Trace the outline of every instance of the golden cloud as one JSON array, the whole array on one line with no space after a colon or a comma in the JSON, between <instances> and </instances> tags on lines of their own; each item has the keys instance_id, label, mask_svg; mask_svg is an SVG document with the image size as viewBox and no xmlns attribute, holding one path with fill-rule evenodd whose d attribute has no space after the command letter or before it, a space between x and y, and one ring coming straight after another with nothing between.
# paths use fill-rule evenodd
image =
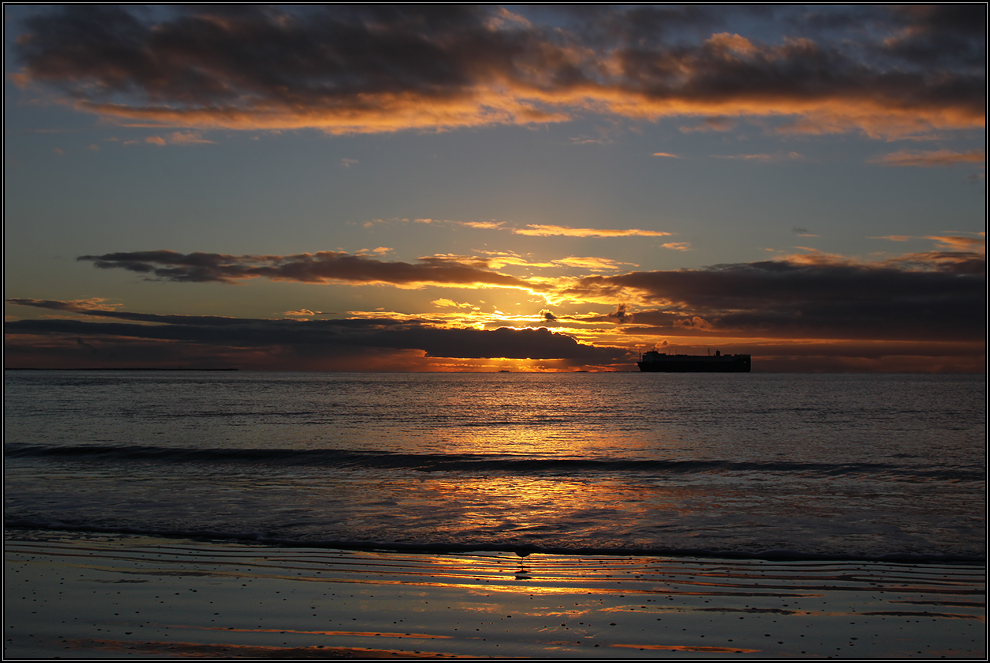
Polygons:
<instances>
[{"instance_id":1,"label":"golden cloud","mask_svg":"<svg viewBox=\"0 0 990 663\"><path fill-rule=\"evenodd\" d=\"M555 264L571 267L575 267L594 271L607 270L616 270L620 269L624 266L638 266L633 263L622 262L606 258L596 257L570 257L551 261Z\"/></svg>"}]
</instances>

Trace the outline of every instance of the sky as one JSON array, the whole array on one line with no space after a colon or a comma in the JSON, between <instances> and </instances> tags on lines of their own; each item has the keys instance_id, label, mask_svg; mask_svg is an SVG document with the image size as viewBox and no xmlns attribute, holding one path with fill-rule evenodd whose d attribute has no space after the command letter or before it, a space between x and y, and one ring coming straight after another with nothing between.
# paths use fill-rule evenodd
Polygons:
<instances>
[{"instance_id":1,"label":"sky","mask_svg":"<svg viewBox=\"0 0 990 663\"><path fill-rule=\"evenodd\" d=\"M986 303L985 228L986 4L922 6L234 6L4 6L4 367L128 367L375 371L634 371L641 352L751 354L754 372L985 372Z\"/></svg>"}]
</instances>

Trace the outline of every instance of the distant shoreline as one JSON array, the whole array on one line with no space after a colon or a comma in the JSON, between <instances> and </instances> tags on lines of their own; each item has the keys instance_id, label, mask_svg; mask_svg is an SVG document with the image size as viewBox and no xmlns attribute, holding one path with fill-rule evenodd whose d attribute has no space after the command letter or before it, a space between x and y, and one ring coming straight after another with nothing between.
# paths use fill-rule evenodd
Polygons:
<instances>
[{"instance_id":1,"label":"distant shoreline","mask_svg":"<svg viewBox=\"0 0 990 663\"><path fill-rule=\"evenodd\" d=\"M12 368L4 367L5 371L17 370L30 371L215 371L238 371L238 368L167 368L145 367L109 367L75 368L52 368L22 367Z\"/></svg>"}]
</instances>

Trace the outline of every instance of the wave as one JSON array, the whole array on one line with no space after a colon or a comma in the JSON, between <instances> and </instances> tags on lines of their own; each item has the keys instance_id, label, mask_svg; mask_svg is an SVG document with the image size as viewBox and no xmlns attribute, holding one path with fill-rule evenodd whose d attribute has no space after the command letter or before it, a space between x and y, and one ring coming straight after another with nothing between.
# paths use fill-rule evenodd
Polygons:
<instances>
[{"instance_id":1,"label":"wave","mask_svg":"<svg viewBox=\"0 0 990 663\"><path fill-rule=\"evenodd\" d=\"M63 531L96 534L117 534L218 542L243 543L283 547L375 551L432 554L482 552L499 552L514 553L522 557L535 553L564 555L645 556L765 560L774 561L841 561L919 564L952 564L985 565L985 556L954 554L913 553L855 554L829 554L783 549L770 549L751 552L701 548L581 547L545 546L534 544L425 542L419 543L378 541L328 540L305 540L271 537L260 533L103 526L22 519L15 519L4 522L5 529L48 531Z\"/></svg>"},{"instance_id":2,"label":"wave","mask_svg":"<svg viewBox=\"0 0 990 663\"><path fill-rule=\"evenodd\" d=\"M223 463L252 465L326 467L342 469L401 469L424 472L501 472L515 474L631 473L657 474L713 474L753 472L826 477L862 474L860 475L965 481L982 481L986 475L980 470L968 470L955 467L937 468L875 463L850 463L842 464L787 462L745 462L721 460L672 460L604 457L570 458L483 454L415 454L370 450L243 448L182 448L139 445L56 445L13 443L4 445L5 458L42 458L102 462Z\"/></svg>"}]
</instances>

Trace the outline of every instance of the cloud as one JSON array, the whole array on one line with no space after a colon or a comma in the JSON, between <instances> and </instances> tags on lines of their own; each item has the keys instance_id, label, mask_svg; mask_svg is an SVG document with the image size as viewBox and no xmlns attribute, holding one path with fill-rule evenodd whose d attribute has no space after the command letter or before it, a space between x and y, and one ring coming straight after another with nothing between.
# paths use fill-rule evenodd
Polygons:
<instances>
[{"instance_id":1,"label":"cloud","mask_svg":"<svg viewBox=\"0 0 990 663\"><path fill-rule=\"evenodd\" d=\"M729 131L735 128L739 123L727 117L711 117L704 118L701 124L691 127L681 127L680 130L683 133L706 132L720 132Z\"/></svg>"},{"instance_id":2,"label":"cloud","mask_svg":"<svg viewBox=\"0 0 990 663\"><path fill-rule=\"evenodd\" d=\"M441 298L430 302L439 308L463 308L475 311L479 310L478 307L468 303L459 303L445 298Z\"/></svg>"},{"instance_id":3,"label":"cloud","mask_svg":"<svg viewBox=\"0 0 990 663\"><path fill-rule=\"evenodd\" d=\"M468 359L489 358L527 359L556 359L587 363L609 363L628 360L629 353L625 348L597 347L580 343L568 335L552 332L545 328L479 330L470 328L440 328L418 319L358 318L327 320L278 320L222 318L206 316L166 316L131 312L92 310L70 303L20 299L8 303L136 321L158 323L140 324L113 322L94 322L71 319L17 320L4 324L7 335L99 339L106 344L118 341L125 345L136 340L201 345L221 348L220 361L226 356L237 357L237 350L262 349L269 354L284 355L283 360L329 356L365 348L421 351L427 357Z\"/></svg>"},{"instance_id":4,"label":"cloud","mask_svg":"<svg viewBox=\"0 0 990 663\"><path fill-rule=\"evenodd\" d=\"M667 117L699 116L727 123L744 116L787 119L780 131L810 133L860 131L877 138L985 126L985 35L972 26L986 26L985 4L946 9L830 8L829 22L810 20L799 7L741 10L750 19L786 18L791 33L770 44L723 29L728 15L722 6L689 10L641 7L545 10L546 24L490 6L415 6L349 5L285 7L195 5L170 6L154 12L127 6L50 8L27 19L13 50L23 69L12 78L26 91L34 86L57 88L74 107L124 122L191 129L275 130L313 128L335 134L568 121L584 113L651 120Z\"/></svg>"},{"instance_id":5,"label":"cloud","mask_svg":"<svg viewBox=\"0 0 990 663\"><path fill-rule=\"evenodd\" d=\"M628 314L626 308L626 304L619 304L614 312L608 314L606 318L611 318L620 324L625 323L632 322L633 316Z\"/></svg>"},{"instance_id":6,"label":"cloud","mask_svg":"<svg viewBox=\"0 0 990 663\"><path fill-rule=\"evenodd\" d=\"M574 267L591 271L615 271L616 263L596 258L570 258L537 264L514 255L495 254L483 257L444 255L424 256L415 263L389 262L365 256L334 252L280 256L236 256L206 253L182 254L170 251L131 252L79 257L100 267L125 269L155 279L185 282L235 282L256 278L307 283L384 284L412 288L431 286L515 288L540 296L557 306L567 302L622 304L623 315L634 316L637 323L675 334L689 330L733 337L877 339L950 339L971 341L985 338L986 284L985 236L946 234L925 237L936 245L934 250L910 253L872 262L859 261L812 250L776 260L719 265L703 269L594 274L577 277L516 277L495 271L503 263L533 268ZM59 304L65 311L90 314L97 307L86 300L71 305ZM474 326L484 322L473 312L468 319L459 314L449 319ZM113 310L100 315L150 323L161 318L130 318ZM437 298L436 307L474 307ZM509 318L496 312L495 317L510 325ZM15 299L18 304L45 306Z\"/></svg>"},{"instance_id":7,"label":"cloud","mask_svg":"<svg viewBox=\"0 0 990 663\"><path fill-rule=\"evenodd\" d=\"M202 138L198 132L188 131L183 132L177 131L163 137L159 136L150 136L145 138L145 142L151 144L160 146L171 145L213 144L215 142ZM133 144L137 141L129 141L124 144Z\"/></svg>"},{"instance_id":8,"label":"cloud","mask_svg":"<svg viewBox=\"0 0 990 663\"><path fill-rule=\"evenodd\" d=\"M565 297L606 302L634 302L644 310L635 312L635 322L672 330L699 316L715 332L734 337L945 340L972 341L986 338L985 256L977 250L912 254L881 263L861 264L841 260L822 254L784 260L720 265L704 269L629 273L611 276L587 276L575 282L560 294Z\"/></svg>"},{"instance_id":9,"label":"cloud","mask_svg":"<svg viewBox=\"0 0 990 663\"><path fill-rule=\"evenodd\" d=\"M373 249L363 248L355 251L355 255L359 256L376 255L382 255L390 252L394 250L389 247L380 246Z\"/></svg>"},{"instance_id":10,"label":"cloud","mask_svg":"<svg viewBox=\"0 0 990 663\"><path fill-rule=\"evenodd\" d=\"M560 236L583 237L616 237L639 236L654 236L658 237L672 235L668 232L653 231L634 229L604 229L576 228L554 225L542 225L530 224L523 228L512 229L513 233L522 235L537 236Z\"/></svg>"},{"instance_id":11,"label":"cloud","mask_svg":"<svg viewBox=\"0 0 990 663\"><path fill-rule=\"evenodd\" d=\"M894 34L876 46L885 54L895 56L909 62L924 64L938 63L956 67L986 67L986 5L945 5L909 5L892 8L894 20L901 24Z\"/></svg>"},{"instance_id":12,"label":"cloud","mask_svg":"<svg viewBox=\"0 0 990 663\"><path fill-rule=\"evenodd\" d=\"M974 252L985 256L986 244L984 233L980 233L981 237L949 236L929 236L925 238L936 242L938 247L957 252Z\"/></svg>"},{"instance_id":13,"label":"cloud","mask_svg":"<svg viewBox=\"0 0 990 663\"><path fill-rule=\"evenodd\" d=\"M184 254L166 250L79 256L78 260L93 262L96 267L103 269L117 268L145 275L150 279L185 282L217 282L230 283L253 278L314 283L390 284L402 287L418 287L426 285L511 287L532 290L538 287L520 279L488 269L488 262L483 259L454 256L434 256L422 258L418 264L383 261L365 256L329 251L283 256L267 255L261 256L245 255L239 256L199 252Z\"/></svg>"},{"instance_id":14,"label":"cloud","mask_svg":"<svg viewBox=\"0 0 990 663\"><path fill-rule=\"evenodd\" d=\"M557 225L550 225L528 224L523 227L516 227L506 226L504 222L494 220L486 221L465 221L425 218L416 218L412 222L430 225L447 224L481 230L507 230L514 234L529 236L551 236L596 237L604 238L611 237L648 236L658 237L669 236L673 233L666 232L634 229L609 229L579 228ZM365 227L370 227L377 223L385 223L381 218L363 223ZM392 219L388 221L395 221L409 222L409 219Z\"/></svg>"},{"instance_id":15,"label":"cloud","mask_svg":"<svg viewBox=\"0 0 990 663\"><path fill-rule=\"evenodd\" d=\"M581 145L602 145L610 143L611 141L607 139L601 138L573 137L569 140L572 144Z\"/></svg>"},{"instance_id":16,"label":"cloud","mask_svg":"<svg viewBox=\"0 0 990 663\"><path fill-rule=\"evenodd\" d=\"M624 266L631 265L636 266L631 263L622 262L610 259L598 257L570 257L562 259L552 260L553 264L563 265L569 267L575 267L592 271L608 271L617 270Z\"/></svg>"},{"instance_id":17,"label":"cloud","mask_svg":"<svg viewBox=\"0 0 990 663\"><path fill-rule=\"evenodd\" d=\"M766 162L772 162L796 160L803 160L805 157L799 153L793 152L768 154L764 153L731 155L712 155L713 158L736 160Z\"/></svg>"},{"instance_id":18,"label":"cloud","mask_svg":"<svg viewBox=\"0 0 990 663\"><path fill-rule=\"evenodd\" d=\"M124 310L99 298L68 301L8 299L6 303L58 312L58 319L6 320L5 350L15 365L92 365L94 347L103 361L140 363L153 360L178 365L217 365L264 368L374 370L437 369L431 358L451 358L441 368L448 369L493 357L559 362L555 367L619 365L629 361L621 345L636 347L670 338L696 345L718 340L722 347L778 359L763 364L776 370L905 370L981 370L986 334L985 235L946 232L912 239L934 242L934 249L868 262L813 251L776 260L716 265L709 268L585 275L581 277L516 279L492 270L497 258L444 255L427 256L411 264L331 252L285 256L244 256L156 251L85 256L81 259L160 279L190 282L227 282L253 278L353 284L388 283L401 287L502 285L542 295L557 309L576 303L605 303L614 311L562 316L545 307L537 316L483 315L475 305L439 298L432 303L442 311L425 315L379 311L349 312L346 319L312 319L332 314L306 309L286 312L281 320L148 314ZM833 349L814 353L815 359L798 359L797 342ZM904 352L916 358L899 362L882 358ZM867 343L876 344L869 358L855 353ZM554 327L567 333L520 327L537 324ZM902 241L913 237L891 235L887 239Z\"/></svg>"},{"instance_id":19,"label":"cloud","mask_svg":"<svg viewBox=\"0 0 990 663\"><path fill-rule=\"evenodd\" d=\"M171 144L185 145L196 144L212 144L215 142L203 138L199 133L190 131L184 132L174 132L168 136L168 142Z\"/></svg>"},{"instance_id":20,"label":"cloud","mask_svg":"<svg viewBox=\"0 0 990 663\"><path fill-rule=\"evenodd\" d=\"M676 158L682 158L677 155L671 153L661 152L657 152L652 155L653 156L659 157Z\"/></svg>"},{"instance_id":21,"label":"cloud","mask_svg":"<svg viewBox=\"0 0 990 663\"><path fill-rule=\"evenodd\" d=\"M889 166L908 166L921 167L952 166L958 163L985 163L985 150L972 150L965 152L956 152L944 149L934 151L900 151L870 160L870 163L876 163Z\"/></svg>"},{"instance_id":22,"label":"cloud","mask_svg":"<svg viewBox=\"0 0 990 663\"><path fill-rule=\"evenodd\" d=\"M32 306L54 310L78 313L99 312L104 313L113 311L120 305L113 305L106 303L106 300L102 298L96 298L73 300L50 300L20 299L15 298L9 299L5 302L17 305Z\"/></svg>"},{"instance_id":23,"label":"cloud","mask_svg":"<svg viewBox=\"0 0 990 663\"><path fill-rule=\"evenodd\" d=\"M478 229L499 229L503 226L502 222L491 221L485 222L475 222L470 221L466 222L457 222L462 226Z\"/></svg>"},{"instance_id":24,"label":"cloud","mask_svg":"<svg viewBox=\"0 0 990 663\"><path fill-rule=\"evenodd\" d=\"M691 250L691 244L688 242L671 242L662 244L663 247L671 250L682 251L687 251Z\"/></svg>"},{"instance_id":25,"label":"cloud","mask_svg":"<svg viewBox=\"0 0 990 663\"><path fill-rule=\"evenodd\" d=\"M294 311L285 311L282 315L290 317L310 317L322 315L334 315L334 313L332 312L314 311L306 308Z\"/></svg>"}]
</instances>

